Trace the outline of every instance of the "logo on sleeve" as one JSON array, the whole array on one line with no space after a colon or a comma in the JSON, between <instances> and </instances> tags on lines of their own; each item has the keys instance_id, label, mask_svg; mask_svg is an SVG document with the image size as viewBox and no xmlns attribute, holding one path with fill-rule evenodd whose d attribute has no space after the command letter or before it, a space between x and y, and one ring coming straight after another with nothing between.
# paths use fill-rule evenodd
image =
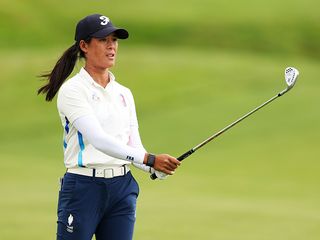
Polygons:
<instances>
[{"instance_id":1,"label":"logo on sleeve","mask_svg":"<svg viewBox=\"0 0 320 240\"><path fill-rule=\"evenodd\" d=\"M134 157L130 156L127 156L126 159L132 161L134 161Z\"/></svg>"}]
</instances>

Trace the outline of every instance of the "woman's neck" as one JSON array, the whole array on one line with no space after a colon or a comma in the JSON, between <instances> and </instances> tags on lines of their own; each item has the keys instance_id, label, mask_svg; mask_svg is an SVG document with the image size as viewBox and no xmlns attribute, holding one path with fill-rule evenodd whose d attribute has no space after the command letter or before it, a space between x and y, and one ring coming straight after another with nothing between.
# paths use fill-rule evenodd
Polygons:
<instances>
[{"instance_id":1,"label":"woman's neck","mask_svg":"<svg viewBox=\"0 0 320 240\"><path fill-rule=\"evenodd\" d=\"M88 66L87 65L83 68L86 70L96 83L100 85L104 88L106 87L109 82L110 82L108 69L99 69L94 67Z\"/></svg>"}]
</instances>

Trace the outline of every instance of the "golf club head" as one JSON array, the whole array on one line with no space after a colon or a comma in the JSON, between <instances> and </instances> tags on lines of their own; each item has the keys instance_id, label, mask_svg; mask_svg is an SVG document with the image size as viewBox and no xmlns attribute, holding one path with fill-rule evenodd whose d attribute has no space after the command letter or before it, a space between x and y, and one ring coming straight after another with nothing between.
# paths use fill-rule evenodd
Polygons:
<instances>
[{"instance_id":1,"label":"golf club head","mask_svg":"<svg viewBox=\"0 0 320 240\"><path fill-rule=\"evenodd\" d=\"M299 71L293 67L287 67L285 70L285 80L287 84L288 87L286 88L289 90L293 87L299 75Z\"/></svg>"}]
</instances>

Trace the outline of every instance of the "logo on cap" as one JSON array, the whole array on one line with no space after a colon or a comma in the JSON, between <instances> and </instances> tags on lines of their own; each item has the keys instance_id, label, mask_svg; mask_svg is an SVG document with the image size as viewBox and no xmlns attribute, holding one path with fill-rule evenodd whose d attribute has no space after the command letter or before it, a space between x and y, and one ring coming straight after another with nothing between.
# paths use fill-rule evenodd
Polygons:
<instances>
[{"instance_id":1,"label":"logo on cap","mask_svg":"<svg viewBox=\"0 0 320 240\"><path fill-rule=\"evenodd\" d=\"M128 34L127 30L113 26L112 22L111 21L107 16L99 14L94 14L87 16L79 21L77 24L75 34L75 39L78 43L82 40L86 40L93 37L98 38L102 38L107 36L113 33L120 39L124 39L128 38Z\"/></svg>"},{"instance_id":2,"label":"logo on cap","mask_svg":"<svg viewBox=\"0 0 320 240\"><path fill-rule=\"evenodd\" d=\"M99 23L102 25L107 25L109 23L110 19L108 17L104 16L100 16L100 19L103 21Z\"/></svg>"}]
</instances>

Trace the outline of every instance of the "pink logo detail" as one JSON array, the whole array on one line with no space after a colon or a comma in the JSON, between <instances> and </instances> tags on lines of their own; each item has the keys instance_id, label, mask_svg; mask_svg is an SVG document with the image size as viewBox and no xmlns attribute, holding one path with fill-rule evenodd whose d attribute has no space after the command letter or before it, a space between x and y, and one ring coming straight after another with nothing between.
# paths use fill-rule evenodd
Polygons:
<instances>
[{"instance_id":1,"label":"pink logo detail","mask_svg":"<svg viewBox=\"0 0 320 240\"><path fill-rule=\"evenodd\" d=\"M127 107L126 101L124 96L121 94L120 95L120 96L122 103L124 107Z\"/></svg>"}]
</instances>

